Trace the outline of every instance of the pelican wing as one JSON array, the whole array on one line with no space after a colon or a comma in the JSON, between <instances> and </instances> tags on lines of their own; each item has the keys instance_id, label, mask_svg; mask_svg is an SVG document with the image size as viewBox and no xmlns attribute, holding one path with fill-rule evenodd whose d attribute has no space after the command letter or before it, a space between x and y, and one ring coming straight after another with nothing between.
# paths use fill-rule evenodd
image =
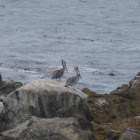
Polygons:
<instances>
[{"instance_id":1,"label":"pelican wing","mask_svg":"<svg viewBox=\"0 0 140 140\"><path fill-rule=\"evenodd\" d=\"M59 78L62 73L63 73L62 69L58 70L55 70L53 73L52 79L57 78Z\"/></svg>"},{"instance_id":2,"label":"pelican wing","mask_svg":"<svg viewBox=\"0 0 140 140\"><path fill-rule=\"evenodd\" d=\"M76 79L76 76L72 76L74 77L69 77L71 78L67 79L66 85L70 86L71 84L75 83Z\"/></svg>"}]
</instances>

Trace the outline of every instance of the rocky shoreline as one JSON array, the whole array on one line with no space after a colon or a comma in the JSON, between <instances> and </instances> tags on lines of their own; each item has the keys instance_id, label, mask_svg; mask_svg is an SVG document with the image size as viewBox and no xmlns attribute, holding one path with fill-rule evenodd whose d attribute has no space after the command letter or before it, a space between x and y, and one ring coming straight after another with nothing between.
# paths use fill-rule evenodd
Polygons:
<instances>
[{"instance_id":1,"label":"rocky shoreline","mask_svg":"<svg viewBox=\"0 0 140 140\"><path fill-rule=\"evenodd\" d=\"M0 80L0 140L56 140L140 140L140 71L129 83L128 85L123 85L110 93L111 94L98 94L89 90L90 89L85 88L81 91L77 90L74 90L70 88L66 88L63 84L53 80L46 79L42 79L34 81L26 85L21 84L23 83L12 81L4 81Z\"/></svg>"},{"instance_id":2,"label":"rocky shoreline","mask_svg":"<svg viewBox=\"0 0 140 140\"><path fill-rule=\"evenodd\" d=\"M94 127L93 128L93 133L96 139L99 140L140 140L140 71L129 83L128 85L123 85L110 93L111 94L98 94L89 90L89 89L84 88L82 91L88 95L88 102L94 114L94 118L93 123Z\"/></svg>"}]
</instances>

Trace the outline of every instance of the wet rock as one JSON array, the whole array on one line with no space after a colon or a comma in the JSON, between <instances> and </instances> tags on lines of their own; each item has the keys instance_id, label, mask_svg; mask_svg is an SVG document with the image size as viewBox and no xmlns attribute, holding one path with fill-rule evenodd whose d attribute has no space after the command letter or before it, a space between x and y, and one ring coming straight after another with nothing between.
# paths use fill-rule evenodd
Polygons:
<instances>
[{"instance_id":1,"label":"wet rock","mask_svg":"<svg viewBox=\"0 0 140 140\"><path fill-rule=\"evenodd\" d=\"M140 132L130 129L128 129L120 136L119 140L140 140Z\"/></svg>"},{"instance_id":2,"label":"wet rock","mask_svg":"<svg viewBox=\"0 0 140 140\"><path fill-rule=\"evenodd\" d=\"M42 119L34 117L33 117L28 121L27 121L24 123L17 126L16 128L4 132L0 135L11 138L18 140L32 140L30 139L37 140L94 140L90 131L82 129L81 127L75 118L71 117L67 118L58 118Z\"/></svg>"}]
</instances>

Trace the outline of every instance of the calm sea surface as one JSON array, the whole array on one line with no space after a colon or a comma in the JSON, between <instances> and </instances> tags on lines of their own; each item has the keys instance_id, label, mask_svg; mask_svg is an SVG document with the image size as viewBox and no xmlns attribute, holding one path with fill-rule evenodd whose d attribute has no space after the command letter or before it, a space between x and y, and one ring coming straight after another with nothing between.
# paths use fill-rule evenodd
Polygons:
<instances>
[{"instance_id":1,"label":"calm sea surface","mask_svg":"<svg viewBox=\"0 0 140 140\"><path fill-rule=\"evenodd\" d=\"M0 72L2 75L4 80L11 79L25 83L27 83L35 79L38 79L42 77L51 78L52 74L55 69L61 68L61 61L62 59L66 60L69 73L65 73L64 77L62 78L62 82L65 82L68 77L75 75L73 68L75 65L79 66L82 78L76 86L81 89L85 87L90 88L90 89L99 93L108 93L119 86L125 83L127 84L140 70L140 0L61 0L0 0ZM112 72L117 76L108 76Z\"/></svg>"}]
</instances>

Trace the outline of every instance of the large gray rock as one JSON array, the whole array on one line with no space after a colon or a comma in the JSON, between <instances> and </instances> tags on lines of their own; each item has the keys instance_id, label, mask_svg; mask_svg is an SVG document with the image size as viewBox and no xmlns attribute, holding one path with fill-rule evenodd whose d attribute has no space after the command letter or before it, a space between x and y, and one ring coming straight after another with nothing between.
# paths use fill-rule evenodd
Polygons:
<instances>
[{"instance_id":1,"label":"large gray rock","mask_svg":"<svg viewBox=\"0 0 140 140\"><path fill-rule=\"evenodd\" d=\"M136 131L137 130L128 129L121 135L119 140L140 140L140 132Z\"/></svg>"},{"instance_id":2,"label":"large gray rock","mask_svg":"<svg viewBox=\"0 0 140 140\"><path fill-rule=\"evenodd\" d=\"M2 102L0 102L0 132L3 128L3 124L2 126L3 122L4 110L4 106Z\"/></svg>"},{"instance_id":3,"label":"large gray rock","mask_svg":"<svg viewBox=\"0 0 140 140\"><path fill-rule=\"evenodd\" d=\"M2 102L0 102L0 115L3 114L4 108L4 106Z\"/></svg>"},{"instance_id":4,"label":"large gray rock","mask_svg":"<svg viewBox=\"0 0 140 140\"><path fill-rule=\"evenodd\" d=\"M4 123L5 129L15 129L19 124L23 123L23 125L26 121L30 120L31 116L34 116L38 118L44 118L45 122L43 121L45 123L47 123L47 126L43 125L42 119L38 119L39 123L34 122L34 128L38 126L35 126L40 124L40 129L38 128L35 132L40 130L39 135L43 133L45 134L45 130L49 127L56 128L54 127L58 124L56 122L60 123L58 126L60 126L62 118L68 119L68 121L70 117L73 117L73 123L71 127L75 124L78 126L77 131L74 127L75 132L78 136L75 140L79 140L79 135L80 134L84 137L88 137L84 140L91 140L91 133L89 133L92 128L91 122L93 119L93 115L89 108L88 104L87 103L87 95L82 92L79 90L74 90L70 88L66 88L63 84L53 80L46 79L42 79L31 82L30 84L25 85L9 94L5 99L3 103L4 103L5 125ZM63 133L62 139L53 139L55 140L62 140L66 137ZM28 140L32 136L26 136ZM53 140L49 139L45 138L42 140ZM53 118L57 118L55 117L59 117L59 119L50 119ZM37 140L36 135L33 140ZM72 135L70 131L68 135ZM21 131L22 135L27 135L22 133L23 132ZM42 137L48 137L46 135ZM72 140L69 137L68 140ZM66 124L64 128L66 129ZM81 133L80 129L82 129ZM39 137L38 135L38 139L40 139ZM59 134L61 134L60 131ZM68 134L68 129L67 132Z\"/></svg>"},{"instance_id":5,"label":"large gray rock","mask_svg":"<svg viewBox=\"0 0 140 140\"><path fill-rule=\"evenodd\" d=\"M79 124L76 119L72 117L66 118L55 118L45 119L41 119L34 117L31 118L31 119L13 129L3 132L1 135L8 138L19 140L93 140L93 138L90 131L81 129L80 125Z\"/></svg>"}]
</instances>

